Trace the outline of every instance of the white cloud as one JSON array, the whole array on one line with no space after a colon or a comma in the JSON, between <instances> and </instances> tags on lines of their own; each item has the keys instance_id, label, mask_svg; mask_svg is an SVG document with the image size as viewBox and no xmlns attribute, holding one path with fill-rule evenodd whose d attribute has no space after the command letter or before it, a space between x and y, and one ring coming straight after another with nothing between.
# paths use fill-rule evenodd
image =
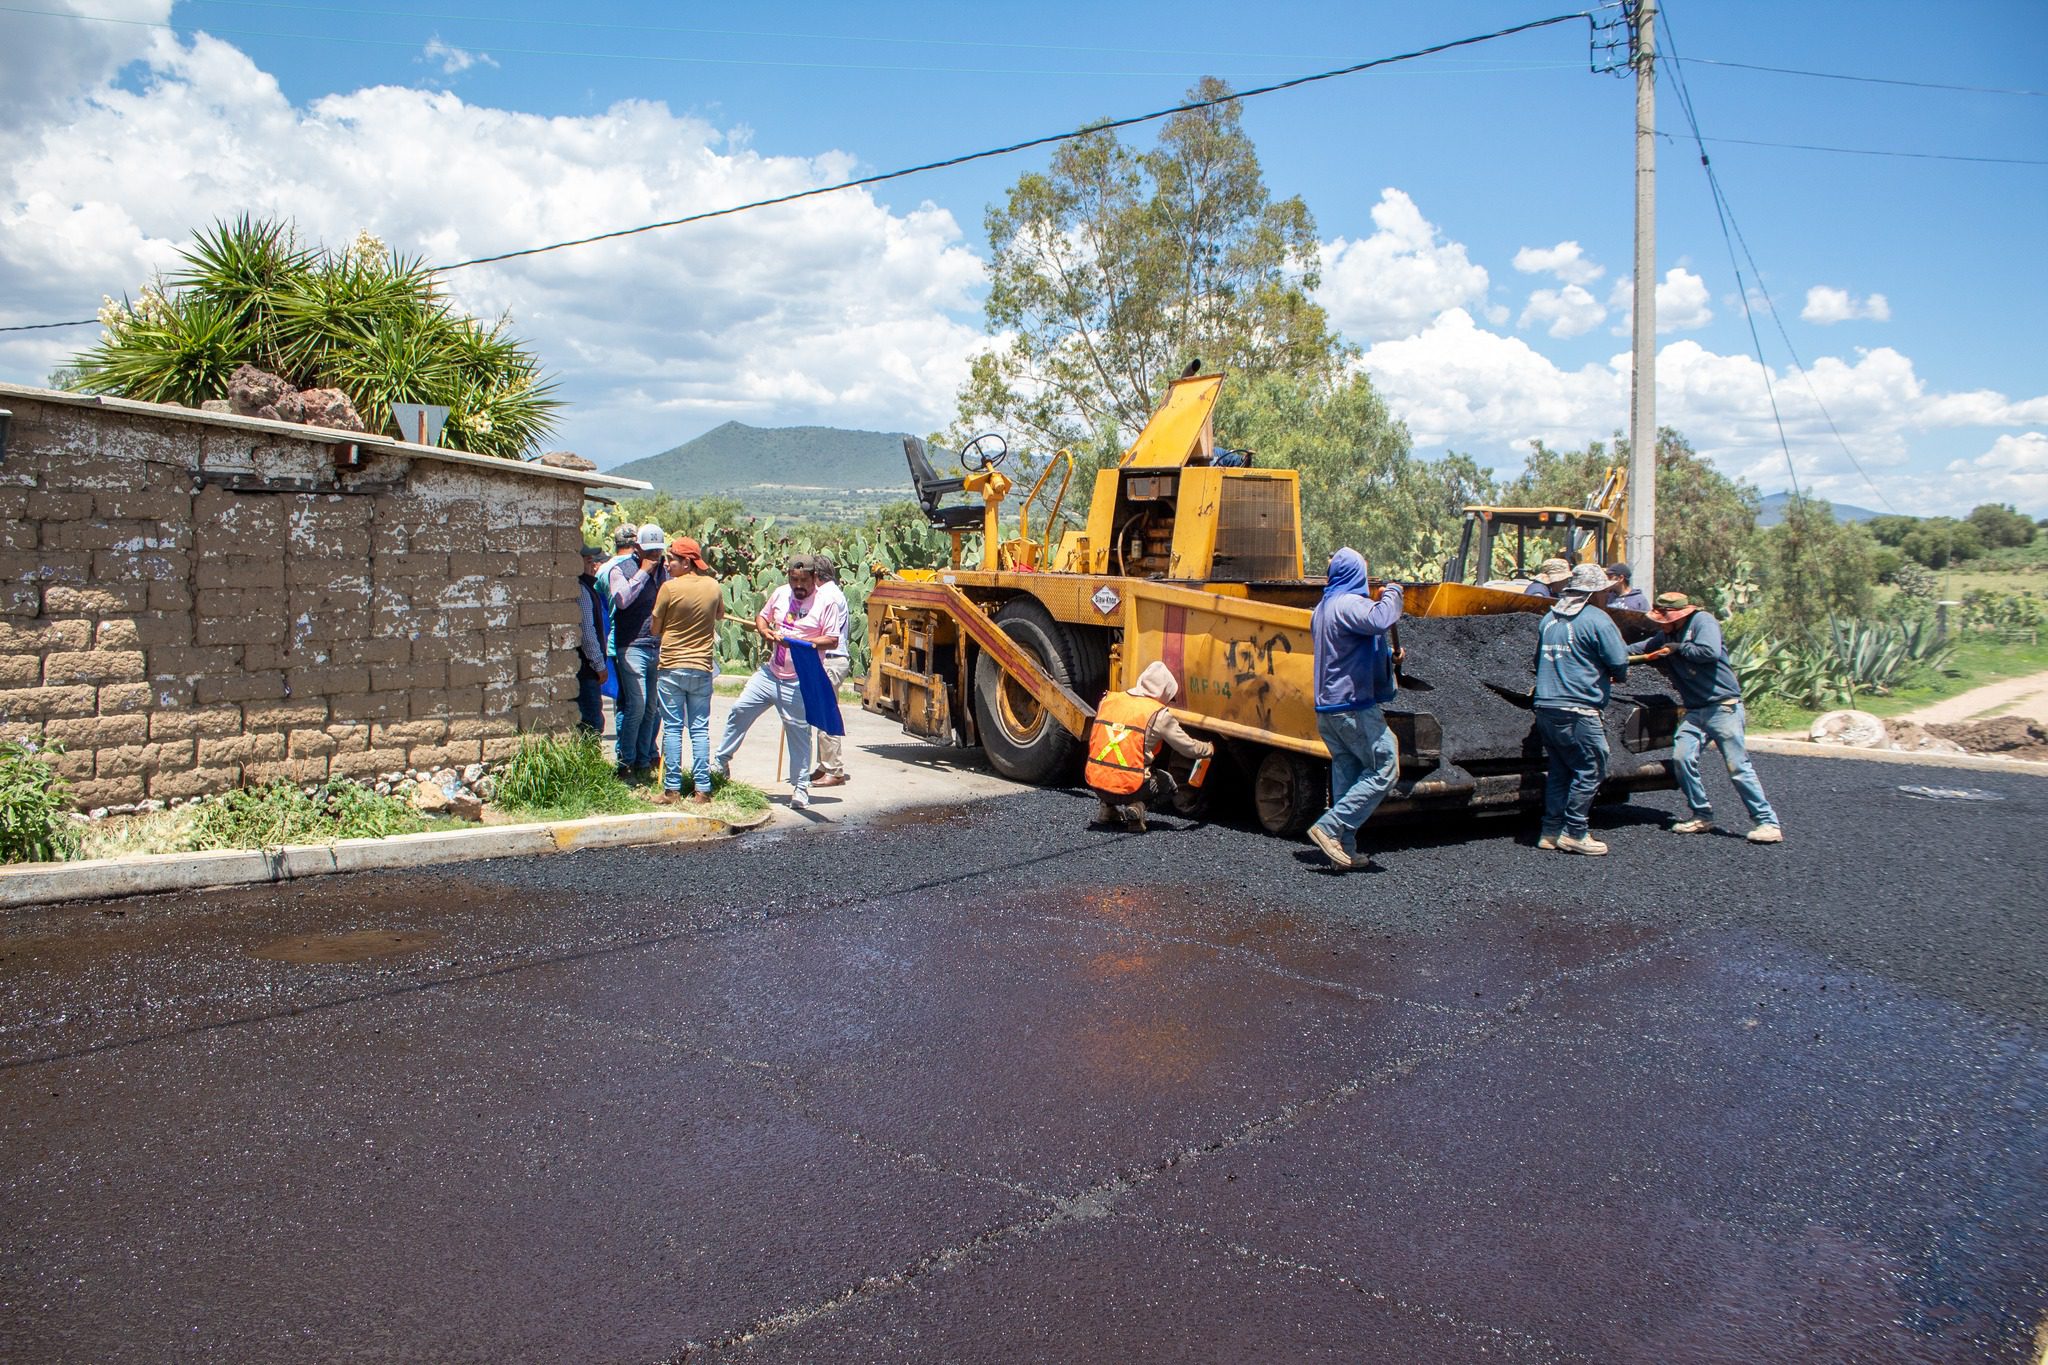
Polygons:
<instances>
[{"instance_id":1,"label":"white cloud","mask_svg":"<svg viewBox=\"0 0 2048 1365\"><path fill-rule=\"evenodd\" d=\"M476 65L498 67L497 61L486 53L474 52L447 44L436 35L429 39L423 50L422 60L438 63L443 73L449 75L458 74Z\"/></svg>"},{"instance_id":2,"label":"white cloud","mask_svg":"<svg viewBox=\"0 0 2048 1365\"><path fill-rule=\"evenodd\" d=\"M2048 513L2048 435L2038 430L1998 437L1986 453L1974 460L1955 460L1946 467L1954 493L1949 506L1958 509L1971 508L1986 502L2006 502L2038 518Z\"/></svg>"},{"instance_id":3,"label":"white cloud","mask_svg":"<svg viewBox=\"0 0 2048 1365\"><path fill-rule=\"evenodd\" d=\"M173 0L47 0L31 8L47 13L0 12L0 130L19 129L63 109L148 50L152 33L145 25L167 21ZM124 22L93 22L82 15Z\"/></svg>"},{"instance_id":4,"label":"white cloud","mask_svg":"<svg viewBox=\"0 0 2048 1365\"><path fill-rule=\"evenodd\" d=\"M1370 342L1413 335L1447 309L1482 304L1489 288L1487 270L1471 262L1462 243L1441 241L1436 227L1425 219L1409 195L1388 187L1371 212L1377 231L1370 237L1352 240L1339 237L1322 248L1322 281L1316 296L1341 332L1357 340Z\"/></svg>"},{"instance_id":5,"label":"white cloud","mask_svg":"<svg viewBox=\"0 0 2048 1365\"><path fill-rule=\"evenodd\" d=\"M403 252L442 262L600 232L845 179L852 156L764 157L708 123L650 102L626 102L587 117L546 118L470 105L451 93L377 86L293 107L273 79L232 46L202 35L187 43L158 31L147 48L148 76L136 90L100 82L87 104L53 118L0 167L0 321L90 316L103 293L122 294L168 266L194 230L241 211L292 218L304 238L340 245L366 227ZM484 317L508 311L573 403L558 441L603 462L649 454L726 419L926 430L944 423L980 333L974 314L984 271L949 212L930 206L894 213L860 191L447 275L458 302ZM0 373L34 384L94 334L85 329L0 340Z\"/></svg>"},{"instance_id":6,"label":"white cloud","mask_svg":"<svg viewBox=\"0 0 2048 1365\"><path fill-rule=\"evenodd\" d=\"M1709 324L1714 316L1704 279L1682 267L1674 267L1666 273L1656 289L1655 303L1658 335L1697 329ZM1617 311L1617 321L1611 332L1618 336L1630 336L1633 324L1633 281L1626 277L1616 280L1609 292L1608 305Z\"/></svg>"},{"instance_id":7,"label":"white cloud","mask_svg":"<svg viewBox=\"0 0 2048 1365\"><path fill-rule=\"evenodd\" d=\"M1607 309L1580 285L1570 284L1559 290L1543 289L1533 291L1517 325L1525 330L1533 325L1547 324L1548 334L1555 338L1569 338L1592 330L1606 317Z\"/></svg>"},{"instance_id":8,"label":"white cloud","mask_svg":"<svg viewBox=\"0 0 2048 1365\"><path fill-rule=\"evenodd\" d=\"M1725 472L1773 490L1787 485L1786 445L1802 482L1845 501L1880 507L1886 495L1873 492L1865 472L1901 507L1972 506L1990 493L1971 498L1944 483L1924 488L1909 468L1908 433L1941 429L2048 423L2048 395L2016 401L1994 392L1931 394L1907 357L1889 348L1816 360L1807 373L1763 369L1749 356L1718 354L1689 339L1670 342L1658 351L1657 421L1678 429ZM1380 342L1365 352L1361 364L1420 446L1464 448L1485 461L1509 465L1533 438L1575 448L1625 429L1628 420L1629 356L1618 352L1606 364L1564 369L1524 341L1482 328L1464 310L1451 310L1415 337ZM2011 480L2000 497L2025 498L2027 468L1983 467Z\"/></svg>"},{"instance_id":9,"label":"white cloud","mask_svg":"<svg viewBox=\"0 0 2048 1365\"><path fill-rule=\"evenodd\" d=\"M1822 325L1828 325L1858 319L1884 321L1890 318L1888 302L1884 294L1873 293L1860 301L1844 290L1827 286L1809 287L1801 314L1803 320Z\"/></svg>"},{"instance_id":10,"label":"white cloud","mask_svg":"<svg viewBox=\"0 0 2048 1365\"><path fill-rule=\"evenodd\" d=\"M1518 250L1513 260L1514 269L1524 273L1550 273L1567 285L1585 286L1602 277L1606 269L1586 259L1578 242L1566 241L1549 248L1524 247Z\"/></svg>"}]
</instances>

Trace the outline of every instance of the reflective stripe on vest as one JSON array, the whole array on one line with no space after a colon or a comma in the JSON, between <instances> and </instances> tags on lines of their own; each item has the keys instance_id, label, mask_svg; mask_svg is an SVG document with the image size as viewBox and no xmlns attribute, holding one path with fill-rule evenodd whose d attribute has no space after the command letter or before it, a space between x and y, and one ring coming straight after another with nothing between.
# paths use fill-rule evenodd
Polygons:
<instances>
[{"instance_id":1,"label":"reflective stripe on vest","mask_svg":"<svg viewBox=\"0 0 2048 1365\"><path fill-rule=\"evenodd\" d=\"M1159 747L1146 745L1151 720L1166 706L1155 699L1135 696L1125 691L1106 694L1088 730L1084 782L1094 791L1116 800L1134 795L1144 784L1148 760Z\"/></svg>"}]
</instances>

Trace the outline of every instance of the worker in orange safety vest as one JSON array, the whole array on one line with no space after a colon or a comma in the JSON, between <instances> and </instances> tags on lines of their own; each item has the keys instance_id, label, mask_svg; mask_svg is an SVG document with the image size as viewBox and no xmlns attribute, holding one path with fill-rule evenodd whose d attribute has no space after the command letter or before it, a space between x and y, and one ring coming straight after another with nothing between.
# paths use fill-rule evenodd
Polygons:
<instances>
[{"instance_id":1,"label":"worker in orange safety vest","mask_svg":"<svg viewBox=\"0 0 2048 1365\"><path fill-rule=\"evenodd\" d=\"M1122 822L1130 831L1145 831L1148 800L1170 794L1177 785L1172 775L1151 766L1167 747L1194 760L1212 757L1216 746L1187 734L1167 707L1178 694L1178 684L1164 662L1149 662L1130 690L1106 693L1087 732L1084 782L1100 799L1098 820L1103 823Z\"/></svg>"}]
</instances>

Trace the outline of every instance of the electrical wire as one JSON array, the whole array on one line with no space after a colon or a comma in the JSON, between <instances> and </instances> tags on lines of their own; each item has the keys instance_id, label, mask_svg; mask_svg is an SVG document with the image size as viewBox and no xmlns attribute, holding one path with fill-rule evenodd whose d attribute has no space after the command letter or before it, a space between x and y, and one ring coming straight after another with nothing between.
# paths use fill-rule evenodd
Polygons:
<instances>
[{"instance_id":1,"label":"electrical wire","mask_svg":"<svg viewBox=\"0 0 2048 1365\"><path fill-rule=\"evenodd\" d=\"M1892 150L1855 148L1723 137L1702 137L1695 135L1694 142L1754 146L1877 157L2033 166L2048 166L2048 159L2009 158L1956 154L1924 153ZM1675 143L1681 140L1674 135L1659 132L1656 136Z\"/></svg>"},{"instance_id":2,"label":"electrical wire","mask_svg":"<svg viewBox=\"0 0 2048 1365\"><path fill-rule=\"evenodd\" d=\"M1591 20L1590 12L1580 11L1526 22L1483 34L1450 41L1205 100L1188 102L1146 113L1097 122L1078 129L1031 138L1003 146L828 185L647 224L430 267L440 273L551 252L785 204L993 158L1269 94L1479 44L1580 19ZM89 325L97 319L74 322L0 326L0 333Z\"/></svg>"},{"instance_id":3,"label":"electrical wire","mask_svg":"<svg viewBox=\"0 0 2048 1365\"><path fill-rule=\"evenodd\" d=\"M2048 98L2048 91L1953 84L1914 80L1853 75L1693 57L1685 60L1693 64L1851 82L1866 83L1959 92Z\"/></svg>"},{"instance_id":4,"label":"electrical wire","mask_svg":"<svg viewBox=\"0 0 2048 1365\"><path fill-rule=\"evenodd\" d=\"M1662 20L1666 43L1672 55L1673 86L1698 148L1698 155L1710 187L1754 349L1759 364L1794 494L1801 491L1771 376L1758 333L1748 287L1744 285L1740 261L1736 257L1736 243L1740 243L1742 258L1749 262L1756 289L1764 299L1789 356L1845 456L1888 511L1897 511L1851 450L1819 394L1784 325L1782 315L1762 281L1762 276L1705 149L1692 99L1683 72L1667 10L1660 10L1657 17Z\"/></svg>"},{"instance_id":5,"label":"electrical wire","mask_svg":"<svg viewBox=\"0 0 2048 1365\"><path fill-rule=\"evenodd\" d=\"M436 268L446 271L534 255L770 207L980 161L1253 98L1580 19L1592 18L1583 11L1523 23L1499 30L1208 99L1184 103L1145 113L1096 122L1079 129L1035 137L1003 146L751 202L545 245L489 255Z\"/></svg>"}]
</instances>

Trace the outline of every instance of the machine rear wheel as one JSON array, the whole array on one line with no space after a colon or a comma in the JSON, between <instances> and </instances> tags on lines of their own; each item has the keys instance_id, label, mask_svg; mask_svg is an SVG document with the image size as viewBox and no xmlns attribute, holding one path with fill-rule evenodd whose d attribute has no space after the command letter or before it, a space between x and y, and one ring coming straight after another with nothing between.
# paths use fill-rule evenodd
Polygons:
<instances>
[{"instance_id":1,"label":"machine rear wheel","mask_svg":"<svg viewBox=\"0 0 2048 1365\"><path fill-rule=\"evenodd\" d=\"M1006 778L1035 785L1055 785L1068 781L1080 765L1082 741L1067 732L1020 684L1005 675L997 661L984 653L976 660L974 672L974 705L979 738L993 768ZM1052 678L1072 688L1076 672L1067 637L1041 605L1026 596L1007 602L994 616L994 622Z\"/></svg>"},{"instance_id":2,"label":"machine rear wheel","mask_svg":"<svg viewBox=\"0 0 2048 1365\"><path fill-rule=\"evenodd\" d=\"M1253 780L1254 809L1260 824L1269 834L1293 838L1302 834L1326 806L1327 780L1324 766L1296 753L1268 748L1258 761Z\"/></svg>"}]
</instances>

